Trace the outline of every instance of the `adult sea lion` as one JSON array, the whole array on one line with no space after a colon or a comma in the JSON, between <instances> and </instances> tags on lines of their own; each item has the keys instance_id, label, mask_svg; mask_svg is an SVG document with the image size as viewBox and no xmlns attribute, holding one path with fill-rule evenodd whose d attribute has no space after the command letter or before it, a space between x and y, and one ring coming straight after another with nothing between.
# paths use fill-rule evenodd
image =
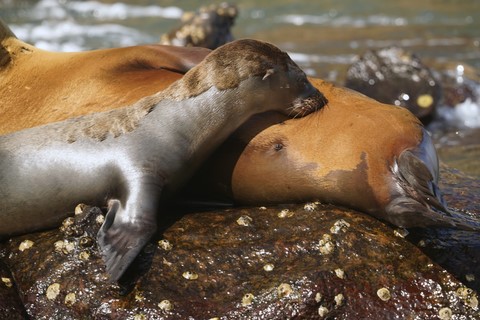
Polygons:
<instances>
[{"instance_id":1,"label":"adult sea lion","mask_svg":"<svg viewBox=\"0 0 480 320\"><path fill-rule=\"evenodd\" d=\"M455 226L460 228L480 230L480 222L470 219L467 215L454 212L447 208L438 186L439 171L437 154L429 135L415 116L405 108L382 104L363 95L318 79L310 79L314 86L322 92L330 103L321 111L300 119L289 119L279 114L272 113L255 116L234 133L205 163L188 185L187 198L248 205L274 203L282 203L318 200L356 209L398 226L404 227Z\"/></svg>"},{"instance_id":2,"label":"adult sea lion","mask_svg":"<svg viewBox=\"0 0 480 320\"><path fill-rule=\"evenodd\" d=\"M147 45L80 52L51 52L39 49L16 38L7 25L0 20L0 97L0 124L0 135L25 128L33 127L90 113L108 110L132 104L142 98L156 93L164 89L205 58L211 50L200 48L187 48L157 45Z\"/></svg>"},{"instance_id":3,"label":"adult sea lion","mask_svg":"<svg viewBox=\"0 0 480 320\"><path fill-rule=\"evenodd\" d=\"M288 56L273 45L253 40L240 40L225 45L212 52L197 66L163 92L144 99L132 106L103 113L98 113L0 136L0 197L2 201L0 209L0 237L56 226L78 202L101 205L108 201L108 211L103 225L98 235L98 242L106 262L106 268L113 280L118 280L129 265L156 230L156 216L160 202L181 186L208 155L236 129L253 114L273 110L292 116L302 116L322 107L325 102L323 95L311 85L303 72Z\"/></svg>"}]
</instances>

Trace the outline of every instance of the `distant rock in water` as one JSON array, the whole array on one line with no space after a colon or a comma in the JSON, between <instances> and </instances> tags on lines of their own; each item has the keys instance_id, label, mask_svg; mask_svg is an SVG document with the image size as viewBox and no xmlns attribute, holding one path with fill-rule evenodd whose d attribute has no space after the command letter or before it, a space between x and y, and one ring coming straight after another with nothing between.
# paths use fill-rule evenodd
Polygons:
<instances>
[{"instance_id":1,"label":"distant rock in water","mask_svg":"<svg viewBox=\"0 0 480 320\"><path fill-rule=\"evenodd\" d=\"M161 36L160 43L166 45L206 47L204 48L214 49L226 43L234 40L231 33L231 29L238 14L237 6L226 3L222 3L217 5L211 5L202 7L196 12L189 12L184 14L182 18L181 26Z\"/></svg>"},{"instance_id":2,"label":"distant rock in water","mask_svg":"<svg viewBox=\"0 0 480 320\"><path fill-rule=\"evenodd\" d=\"M383 103L406 107L425 123L432 119L433 113L441 98L441 87L428 67L422 63L420 59L413 54L398 47L389 47L384 49L368 51L358 58L348 69L345 86L362 93Z\"/></svg>"},{"instance_id":3,"label":"distant rock in water","mask_svg":"<svg viewBox=\"0 0 480 320\"><path fill-rule=\"evenodd\" d=\"M149 244L118 286L110 283L94 239L104 214L97 208L86 208L73 218L68 218L60 229L13 238L0 246L0 256L10 269L27 312L32 319L48 318L59 313L66 319L90 318L101 319L208 319L217 317L223 319L398 319L450 319L452 315L468 319L478 319L479 311L477 295L403 238L404 232L397 232L370 216L354 211L316 203L250 208L238 208L186 214L162 233L157 242ZM0 290L0 301L14 297L16 292Z\"/></svg>"},{"instance_id":4,"label":"distant rock in water","mask_svg":"<svg viewBox=\"0 0 480 320\"><path fill-rule=\"evenodd\" d=\"M469 65L464 63L447 62L445 63L436 63L432 66L439 72L436 72L442 86L443 95L438 109L438 118L449 125L459 129L468 128L480 128L480 71Z\"/></svg>"},{"instance_id":5,"label":"distant rock in water","mask_svg":"<svg viewBox=\"0 0 480 320\"><path fill-rule=\"evenodd\" d=\"M438 68L440 74L442 87L443 87L443 93L442 104L450 107L454 107L459 104L464 102L468 99L474 101L478 101L480 98L480 93L478 89L480 84L480 73L475 68L464 63L455 63L451 62L449 63L445 63Z\"/></svg>"}]
</instances>

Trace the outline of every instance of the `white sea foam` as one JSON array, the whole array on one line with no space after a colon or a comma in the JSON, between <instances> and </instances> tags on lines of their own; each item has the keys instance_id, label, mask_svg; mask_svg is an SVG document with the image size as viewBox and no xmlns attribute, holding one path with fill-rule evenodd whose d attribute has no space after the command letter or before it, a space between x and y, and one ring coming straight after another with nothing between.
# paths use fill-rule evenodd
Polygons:
<instances>
[{"instance_id":1,"label":"white sea foam","mask_svg":"<svg viewBox=\"0 0 480 320\"><path fill-rule=\"evenodd\" d=\"M347 15L338 15L338 12L331 12L319 15L299 14L293 14L281 15L276 18L277 23L278 22L288 23L296 25L312 24L321 25L326 25L338 27L354 27L361 28L369 26L395 26L418 25L422 25L431 24L433 17L426 15L421 15L409 18L400 16L393 16L381 14L374 14L364 17L358 17ZM471 16L467 16L464 18L442 18L442 25L461 26L472 24L475 19Z\"/></svg>"},{"instance_id":2,"label":"white sea foam","mask_svg":"<svg viewBox=\"0 0 480 320\"><path fill-rule=\"evenodd\" d=\"M474 102L469 98L464 101L464 102L457 105L454 109L456 117L464 126L471 128L476 128L480 127L480 106L478 102Z\"/></svg>"},{"instance_id":3,"label":"white sea foam","mask_svg":"<svg viewBox=\"0 0 480 320\"><path fill-rule=\"evenodd\" d=\"M139 6L120 3L115 3L109 4L96 1L69 1L47 0L41 0L30 10L24 12L26 18L36 19L40 20L47 19L66 19L72 16L94 17L95 19L100 21L144 17L159 17L169 19L178 19L183 15L183 10L177 7L163 7L154 5L146 6Z\"/></svg>"},{"instance_id":4,"label":"white sea foam","mask_svg":"<svg viewBox=\"0 0 480 320\"><path fill-rule=\"evenodd\" d=\"M10 25L11 29L19 38L40 48L55 51L78 51L106 47L120 47L134 45L141 43L152 43L158 41L158 35L149 35L138 30L117 24L114 20L122 20L131 18L152 17L157 17L165 19L179 19L184 11L177 7L163 7L154 5L146 6L138 6L121 3L108 4L95 1L75 1L41 0L30 10L20 12L20 17L33 22L20 25Z\"/></svg>"},{"instance_id":5,"label":"white sea foam","mask_svg":"<svg viewBox=\"0 0 480 320\"><path fill-rule=\"evenodd\" d=\"M344 64L350 64L355 60L356 55L352 54L336 55L329 55L309 54L294 52L288 52L289 56L296 62L302 64L314 64L321 63Z\"/></svg>"},{"instance_id":6,"label":"white sea foam","mask_svg":"<svg viewBox=\"0 0 480 320\"><path fill-rule=\"evenodd\" d=\"M480 128L480 101L472 101L469 97L465 101L459 104L454 107L442 106L438 107L437 110L439 117L443 119L448 123L461 128Z\"/></svg>"},{"instance_id":7,"label":"white sea foam","mask_svg":"<svg viewBox=\"0 0 480 320\"><path fill-rule=\"evenodd\" d=\"M374 15L363 18L359 18L348 16L338 16L329 14L317 15L308 15L290 14L288 15L283 15L276 18L277 23L278 22L288 23L296 25L312 24L321 25L326 25L338 27L343 27L348 26L360 28L368 26L400 26L407 25L408 21L402 17L394 17L383 15Z\"/></svg>"},{"instance_id":8,"label":"white sea foam","mask_svg":"<svg viewBox=\"0 0 480 320\"><path fill-rule=\"evenodd\" d=\"M72 20L66 20L64 21L45 21L39 25L32 24L12 25L11 28L17 37L42 49L54 51L80 51L90 49L94 49L87 42L96 42L95 48L121 46L119 47L134 45L141 43L152 43L158 39L151 36L138 31L138 30L115 24L81 25Z\"/></svg>"},{"instance_id":9,"label":"white sea foam","mask_svg":"<svg viewBox=\"0 0 480 320\"><path fill-rule=\"evenodd\" d=\"M128 18L147 17L160 17L170 19L178 19L182 16L183 12L180 8L171 6L169 7L162 7L153 5L147 6L137 6L120 3L106 4L95 1L87 1L85 2L70 2L66 5L68 9L83 15L93 15L98 20L124 19Z\"/></svg>"}]
</instances>

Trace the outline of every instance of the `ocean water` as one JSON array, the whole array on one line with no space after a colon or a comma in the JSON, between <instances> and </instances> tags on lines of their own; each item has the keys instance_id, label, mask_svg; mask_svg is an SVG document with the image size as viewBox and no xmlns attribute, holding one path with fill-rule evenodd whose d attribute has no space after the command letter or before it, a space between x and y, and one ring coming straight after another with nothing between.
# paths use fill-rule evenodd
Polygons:
<instances>
[{"instance_id":1,"label":"ocean water","mask_svg":"<svg viewBox=\"0 0 480 320\"><path fill-rule=\"evenodd\" d=\"M394 1L372 0L358 1L354 0L294 1L287 0L265 1L244 0L235 2L239 8L239 16L233 29L236 38L248 37L270 41L285 50L311 75L338 81L342 81L346 69L356 56L368 49L374 49L392 45L399 45L416 53L423 59L432 59L440 61L458 61L480 68L480 0L398 0ZM188 0L175 1L169 0L127 0L121 1L99 0L88 1L56 0L0 0L0 17L10 25L18 37L42 48L60 51L73 51L107 47L114 47L156 42L161 35L177 25L183 12L196 10L200 4L218 3L220 1L204 2Z\"/></svg>"},{"instance_id":2,"label":"ocean water","mask_svg":"<svg viewBox=\"0 0 480 320\"><path fill-rule=\"evenodd\" d=\"M394 45L400 46L414 53L424 61L433 65L449 63L461 70L468 66L472 67L480 80L480 0L398 0L394 1L374 0L338 0L308 1L278 0L274 1L245 0L235 2L239 9L239 15L232 30L235 38L253 38L271 42L288 52L291 56L309 75L318 77L343 85L347 69L357 56L369 49L378 49ZM71 0L0 0L0 18L7 22L17 36L23 40L44 49L55 51L76 51L110 47L117 47L158 42L161 35L179 25L179 20L184 12L197 10L199 6L219 2L215 1L203 2L188 0L93 0L89 1ZM454 108L439 108L440 116L453 125L460 135L480 130L480 101L467 100ZM439 147L450 144L448 140L438 139ZM468 159L478 168L480 159ZM458 74L459 82L464 80L464 74ZM480 86L477 90L480 97Z\"/></svg>"}]
</instances>

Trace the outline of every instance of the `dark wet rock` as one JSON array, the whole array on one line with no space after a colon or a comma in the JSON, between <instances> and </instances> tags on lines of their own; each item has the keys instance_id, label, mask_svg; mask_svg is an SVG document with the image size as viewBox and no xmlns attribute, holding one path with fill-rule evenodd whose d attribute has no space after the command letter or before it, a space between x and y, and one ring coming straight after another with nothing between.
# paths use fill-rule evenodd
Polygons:
<instances>
[{"instance_id":1,"label":"dark wet rock","mask_svg":"<svg viewBox=\"0 0 480 320\"><path fill-rule=\"evenodd\" d=\"M348 68L345 86L360 92L381 102L406 107L424 122L428 122L431 118L435 109L441 97L441 87L434 77L431 71L417 56L398 47L389 47L384 49L368 51L361 56Z\"/></svg>"},{"instance_id":2,"label":"dark wet rock","mask_svg":"<svg viewBox=\"0 0 480 320\"><path fill-rule=\"evenodd\" d=\"M474 289L480 292L480 234L477 232L469 232L460 230L444 229L425 229L412 231L408 238L414 243L432 259L465 283L469 287ZM467 215L480 219L480 180L450 168L442 164L441 169L442 181L440 185L442 192L447 203L452 204L450 207Z\"/></svg>"},{"instance_id":3,"label":"dark wet rock","mask_svg":"<svg viewBox=\"0 0 480 320\"><path fill-rule=\"evenodd\" d=\"M237 6L226 3L221 3L202 7L196 12L188 12L182 18L181 25L177 28L162 36L160 42L162 44L180 46L195 46L213 49L233 40L231 29L238 14Z\"/></svg>"},{"instance_id":4,"label":"dark wet rock","mask_svg":"<svg viewBox=\"0 0 480 320\"><path fill-rule=\"evenodd\" d=\"M460 131L448 132L449 133L437 132L433 135L436 149L441 160L448 164L450 166L456 168L469 175L480 178L480 128L474 128L472 129L464 129Z\"/></svg>"},{"instance_id":5,"label":"dark wet rock","mask_svg":"<svg viewBox=\"0 0 480 320\"><path fill-rule=\"evenodd\" d=\"M92 318L97 319L190 319L207 319L217 317L221 319L287 319L291 318L370 319L414 318L425 319L437 319L440 314L462 315L466 319L475 319L480 316L475 292L471 291L404 239L394 235L394 230L366 215L354 211L313 203L305 205L288 205L265 208L240 208L187 214L162 233L161 241L148 245L135 265L138 270L130 270L119 286L109 283L95 243L81 239L94 238L103 214L98 208L87 209L60 229L17 237L3 244L2 249L6 263L11 269L28 314L33 318L50 318L54 315L61 315L62 319ZM19 245L27 240L31 241L31 248L19 251ZM139 274L141 278L130 278Z\"/></svg>"},{"instance_id":6,"label":"dark wet rock","mask_svg":"<svg viewBox=\"0 0 480 320\"><path fill-rule=\"evenodd\" d=\"M25 319L27 316L22 303L18 295L18 292L13 278L8 268L0 261L0 319ZM5 258L0 256L0 259L4 259Z\"/></svg>"},{"instance_id":7,"label":"dark wet rock","mask_svg":"<svg viewBox=\"0 0 480 320\"><path fill-rule=\"evenodd\" d=\"M436 67L436 76L441 84L443 93L439 108L437 110L436 121L431 124L431 130L436 131L468 130L471 128L480 128L480 72L467 64L449 62L451 63L432 63L432 66Z\"/></svg>"},{"instance_id":8,"label":"dark wet rock","mask_svg":"<svg viewBox=\"0 0 480 320\"><path fill-rule=\"evenodd\" d=\"M442 86L443 94L440 104L453 108L459 104L465 102L468 98L472 101L479 101L480 99L478 88L480 87L480 73L475 68L464 63L457 63L449 62L451 63L437 64L435 66L438 71L438 77Z\"/></svg>"}]
</instances>

